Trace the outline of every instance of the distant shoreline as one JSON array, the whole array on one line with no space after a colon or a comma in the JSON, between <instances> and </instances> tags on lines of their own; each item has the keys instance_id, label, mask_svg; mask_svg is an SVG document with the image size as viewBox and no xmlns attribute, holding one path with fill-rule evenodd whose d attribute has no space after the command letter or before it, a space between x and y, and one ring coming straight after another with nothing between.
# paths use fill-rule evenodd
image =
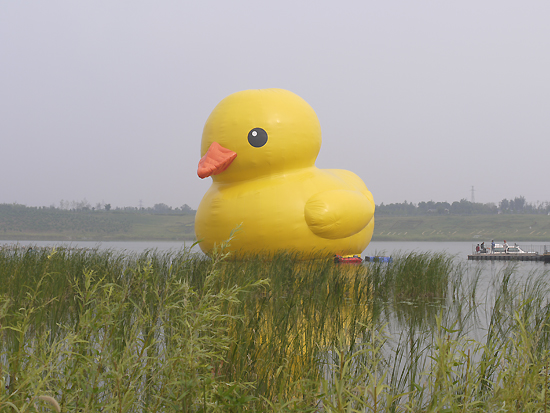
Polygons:
<instances>
[{"instance_id":1,"label":"distant shoreline","mask_svg":"<svg viewBox=\"0 0 550 413\"><path fill-rule=\"evenodd\" d=\"M498 215L446 215L424 216L389 216L375 217L375 227L372 241L429 241L433 242L442 241L448 242L457 241L466 241L474 243L489 242L493 239L497 242L505 240L512 242L523 242L527 241L540 242L550 242L550 216L539 214L502 214Z\"/></svg>"},{"instance_id":2,"label":"distant shoreline","mask_svg":"<svg viewBox=\"0 0 550 413\"><path fill-rule=\"evenodd\" d=\"M13 241L52 241L67 242L86 241L97 242L120 241L194 241L194 215L158 215L134 213L103 213L94 216L84 212L80 213L71 213L53 217L47 214L38 214L8 219L0 215L0 242ZM470 242L474 243L489 242L493 239L497 242L550 242L550 216L541 214L501 214L499 215L444 215L422 216L375 216L375 225L372 241L453 242Z\"/></svg>"}]
</instances>

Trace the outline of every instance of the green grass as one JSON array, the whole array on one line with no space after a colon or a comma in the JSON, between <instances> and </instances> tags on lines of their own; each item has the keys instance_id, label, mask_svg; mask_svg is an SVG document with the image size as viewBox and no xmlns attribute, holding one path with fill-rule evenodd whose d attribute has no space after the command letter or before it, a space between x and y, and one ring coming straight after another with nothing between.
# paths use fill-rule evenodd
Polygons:
<instances>
[{"instance_id":1,"label":"green grass","mask_svg":"<svg viewBox=\"0 0 550 413\"><path fill-rule=\"evenodd\" d=\"M173 412L239 411L334 412L363 411L435 412L448 411L547 411L549 404L550 289L545 272L531 274L524 283L518 280L516 266L507 266L496 276L490 293L477 290L481 266L458 263L446 254L395 254L393 264L372 263L367 266L339 266L328 260L301 262L291 255L280 255L269 260L254 256L244 261L229 261L222 250L210 258L184 251L162 253L150 250L136 255L109 251L61 250L0 250L0 389L0 412L5 406L28 412L53 410L44 397L53 397L62 411ZM485 313L487 317L487 331L469 334ZM480 297L488 300L480 310Z\"/></svg>"}]
</instances>

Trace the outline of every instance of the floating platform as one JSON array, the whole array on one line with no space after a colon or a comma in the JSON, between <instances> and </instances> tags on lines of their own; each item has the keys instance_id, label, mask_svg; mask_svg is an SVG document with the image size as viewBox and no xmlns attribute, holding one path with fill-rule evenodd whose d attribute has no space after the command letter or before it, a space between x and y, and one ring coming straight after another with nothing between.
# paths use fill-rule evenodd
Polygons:
<instances>
[{"instance_id":1,"label":"floating platform","mask_svg":"<svg viewBox=\"0 0 550 413\"><path fill-rule=\"evenodd\" d=\"M480 253L476 254L468 255L468 260L479 260L502 261L539 261L550 262L550 254L546 254L542 255L534 253L523 253L519 254L511 253L497 253L493 254L489 253ZM548 261L544 258L547 257Z\"/></svg>"},{"instance_id":2,"label":"floating platform","mask_svg":"<svg viewBox=\"0 0 550 413\"><path fill-rule=\"evenodd\" d=\"M363 260L360 256L356 255L349 255L345 256L335 255L334 258L334 263L355 264L359 264L363 262ZM364 258L364 262L377 262L392 263L393 260L391 256L367 256Z\"/></svg>"}]
</instances>

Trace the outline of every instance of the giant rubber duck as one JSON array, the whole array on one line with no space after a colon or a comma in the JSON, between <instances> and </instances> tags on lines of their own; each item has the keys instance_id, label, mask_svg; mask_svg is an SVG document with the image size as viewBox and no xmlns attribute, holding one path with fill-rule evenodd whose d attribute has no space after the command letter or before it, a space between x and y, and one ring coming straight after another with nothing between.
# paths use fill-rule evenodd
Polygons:
<instances>
[{"instance_id":1,"label":"giant rubber duck","mask_svg":"<svg viewBox=\"0 0 550 413\"><path fill-rule=\"evenodd\" d=\"M296 252L303 260L324 256L362 254L373 234L375 205L371 194L361 179L351 171L336 169L319 169L314 165L321 146L321 128L315 112L305 100L290 91L279 89L263 89L237 92L223 99L214 109L207 120L203 131L198 176L202 178L212 177L212 184L204 196L197 210L195 221L195 234L201 248L207 254L227 240L234 233L228 247L235 257L243 257L250 254L270 255L282 251ZM342 151L354 145L342 138Z\"/></svg>"}]
</instances>

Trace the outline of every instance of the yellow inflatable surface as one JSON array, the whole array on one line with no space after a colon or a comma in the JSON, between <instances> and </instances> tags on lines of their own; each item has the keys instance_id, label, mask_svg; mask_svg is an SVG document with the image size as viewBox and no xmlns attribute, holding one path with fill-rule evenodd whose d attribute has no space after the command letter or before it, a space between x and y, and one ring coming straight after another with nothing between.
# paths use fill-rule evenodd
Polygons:
<instances>
[{"instance_id":1,"label":"yellow inflatable surface","mask_svg":"<svg viewBox=\"0 0 550 413\"><path fill-rule=\"evenodd\" d=\"M252 253L270 254L284 250L302 253L303 258L335 255L361 254L371 240L374 224L374 202L371 194L361 179L352 172L336 169L319 169L314 165L321 146L321 129L317 116L308 103L294 93L281 89L244 90L228 96L217 105L207 120L203 131L198 174L200 178L212 177L212 184L200 203L195 220L195 233L201 249L206 253L229 238L232 231L240 225L240 229L232 239L230 248L237 257Z\"/></svg>"}]
</instances>

